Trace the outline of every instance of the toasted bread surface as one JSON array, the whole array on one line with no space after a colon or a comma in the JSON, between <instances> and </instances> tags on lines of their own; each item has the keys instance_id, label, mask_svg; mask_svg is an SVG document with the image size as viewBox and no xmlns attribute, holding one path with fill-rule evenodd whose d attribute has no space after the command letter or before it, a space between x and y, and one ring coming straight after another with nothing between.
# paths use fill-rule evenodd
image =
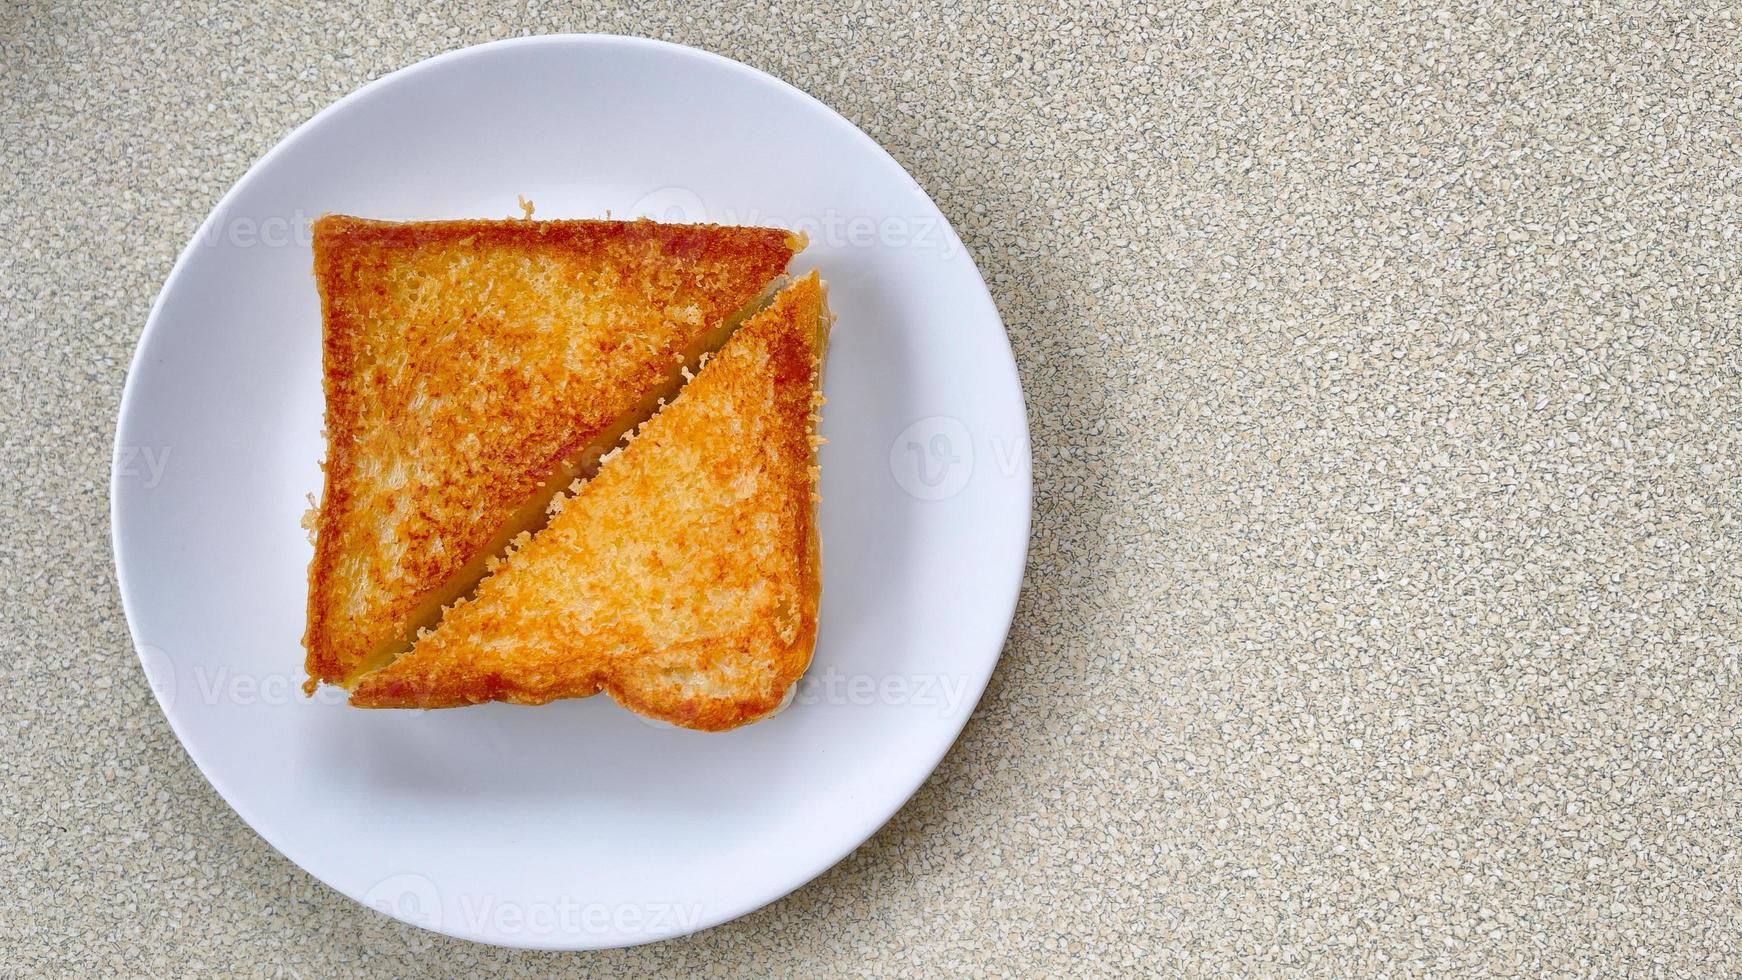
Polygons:
<instances>
[{"instance_id":1,"label":"toasted bread surface","mask_svg":"<svg viewBox=\"0 0 1742 980\"><path fill-rule=\"evenodd\" d=\"M528 522L541 517L550 493L565 485L681 384L681 365L718 343L803 243L786 230L608 221L454 221L396 224L329 215L314 223L315 274L323 305L327 438L324 492L313 523L316 534L305 641L309 682L345 683L386 661L484 573L486 561Z\"/></svg>"},{"instance_id":2,"label":"toasted bread surface","mask_svg":"<svg viewBox=\"0 0 1742 980\"><path fill-rule=\"evenodd\" d=\"M449 609L441 623L392 664L359 680L350 702L367 707L448 707L495 700L532 704L606 691L618 702L644 715L694 729L724 730L774 713L808 666L815 641L821 562L814 518L817 498L816 425L827 323L821 284L814 272L783 290L768 308L749 319L668 405L570 496L559 499L548 527L528 537L480 584L476 596Z\"/></svg>"}]
</instances>

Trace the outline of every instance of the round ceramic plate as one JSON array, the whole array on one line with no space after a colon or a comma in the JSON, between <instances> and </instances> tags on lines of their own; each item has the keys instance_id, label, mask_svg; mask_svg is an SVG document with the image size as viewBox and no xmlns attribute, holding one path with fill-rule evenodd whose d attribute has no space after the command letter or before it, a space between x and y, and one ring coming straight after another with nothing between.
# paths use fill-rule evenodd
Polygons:
<instances>
[{"instance_id":1,"label":"round ceramic plate","mask_svg":"<svg viewBox=\"0 0 1742 980\"><path fill-rule=\"evenodd\" d=\"M1023 571L1029 522L1029 449L1019 382L1002 324L971 259L934 204L894 160L839 115L784 83L726 59L670 44L603 36L552 36L488 44L435 58L379 80L329 107L274 148L226 195L179 258L151 314L128 377L117 434L112 521L121 597L149 682L188 753L235 810L288 858L343 893L408 922L467 939L528 948L595 948L649 941L722 923L782 896L838 861L890 818L935 767L970 715L1001 652ZM611 216L787 226L810 236L792 271L822 270L837 317L826 373L821 518L825 583L816 656L792 706L772 719L721 735L654 726L601 697L531 708L496 704L434 712L356 710L329 688L309 700L300 694L308 541L299 521L322 480L320 309L310 272L309 221L327 211L387 219L508 217L523 194L542 218Z\"/></svg>"}]
</instances>

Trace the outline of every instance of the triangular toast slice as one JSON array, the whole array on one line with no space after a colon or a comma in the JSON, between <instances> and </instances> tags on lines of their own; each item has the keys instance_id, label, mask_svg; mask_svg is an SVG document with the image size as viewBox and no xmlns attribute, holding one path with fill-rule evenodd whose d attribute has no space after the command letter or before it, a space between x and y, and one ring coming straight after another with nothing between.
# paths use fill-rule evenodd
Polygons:
<instances>
[{"instance_id":1,"label":"triangular toast slice","mask_svg":"<svg viewBox=\"0 0 1742 980\"><path fill-rule=\"evenodd\" d=\"M305 645L309 692L320 681L350 685L359 674L389 661L453 599L469 591L515 535L541 522L553 494L592 469L599 457L678 389L687 366L718 344L765 296L803 240L785 230L612 221L451 221L398 224L329 215L314 223L314 269L323 305L327 457L323 498L308 522L315 534Z\"/></svg>"},{"instance_id":2,"label":"triangular toast slice","mask_svg":"<svg viewBox=\"0 0 1742 980\"><path fill-rule=\"evenodd\" d=\"M827 322L822 285L814 272L784 289L768 308L749 319L665 408L569 496L556 502L549 526L519 542L470 599L458 603L405 656L357 682L350 703L368 707L447 707L497 700L531 705L603 691L642 715L695 729L723 731L776 712L808 666L814 645L820 584L819 548L815 520L817 494L816 427Z\"/></svg>"}]
</instances>

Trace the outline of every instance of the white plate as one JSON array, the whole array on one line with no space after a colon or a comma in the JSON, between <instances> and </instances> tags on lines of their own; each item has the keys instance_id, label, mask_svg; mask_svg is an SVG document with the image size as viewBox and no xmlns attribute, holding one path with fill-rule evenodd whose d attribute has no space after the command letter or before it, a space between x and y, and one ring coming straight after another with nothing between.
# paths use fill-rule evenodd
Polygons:
<instances>
[{"instance_id":1,"label":"white plate","mask_svg":"<svg viewBox=\"0 0 1742 980\"><path fill-rule=\"evenodd\" d=\"M972 261L933 203L895 161L839 115L780 81L718 56L664 43L603 36L550 36L489 44L434 58L370 84L325 110L274 148L224 198L177 261L145 327L122 401L113 484L114 545L123 604L149 680L175 732L215 788L270 844L335 889L403 920L460 937L517 947L592 948L644 942L725 922L785 894L840 860L890 817L931 772L967 720L997 660L1024 569L1030 504L1029 450L1019 381L1001 322ZM523 194L543 217L631 215L805 228L813 242L792 269L821 268L838 316L826 375L821 523L826 572L818 648L797 702L776 718L724 735L704 735L647 724L603 697L530 709L499 704L436 712L353 710L326 691L310 702L299 695L308 543L300 522L322 458L318 299L310 274L307 222L328 210L389 219L510 216Z\"/></svg>"}]
</instances>

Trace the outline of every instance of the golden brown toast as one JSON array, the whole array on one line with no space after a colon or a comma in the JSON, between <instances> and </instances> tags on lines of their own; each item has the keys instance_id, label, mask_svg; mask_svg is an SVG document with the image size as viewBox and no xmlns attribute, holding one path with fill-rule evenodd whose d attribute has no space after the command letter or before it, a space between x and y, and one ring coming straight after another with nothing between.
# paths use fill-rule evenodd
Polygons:
<instances>
[{"instance_id":1,"label":"golden brown toast","mask_svg":"<svg viewBox=\"0 0 1742 980\"><path fill-rule=\"evenodd\" d=\"M486 562L520 532L542 521L550 496L573 481L682 383L682 367L719 344L783 269L803 241L785 230L611 221L453 221L395 224L329 215L314 223L314 269L323 305L327 439L324 495L311 522L316 535L305 640L309 691L319 681L348 684L360 673L386 662L484 574Z\"/></svg>"},{"instance_id":2,"label":"golden brown toast","mask_svg":"<svg viewBox=\"0 0 1742 980\"><path fill-rule=\"evenodd\" d=\"M406 655L357 682L350 703L368 707L445 707L497 700L531 705L606 691L618 702L644 715L699 730L726 730L774 713L808 666L814 646L820 584L820 560L816 524L816 424L827 325L822 285L814 272L781 291L767 309L751 317L665 408L569 496L557 501L548 527L521 539L470 599L459 602Z\"/></svg>"}]
</instances>

